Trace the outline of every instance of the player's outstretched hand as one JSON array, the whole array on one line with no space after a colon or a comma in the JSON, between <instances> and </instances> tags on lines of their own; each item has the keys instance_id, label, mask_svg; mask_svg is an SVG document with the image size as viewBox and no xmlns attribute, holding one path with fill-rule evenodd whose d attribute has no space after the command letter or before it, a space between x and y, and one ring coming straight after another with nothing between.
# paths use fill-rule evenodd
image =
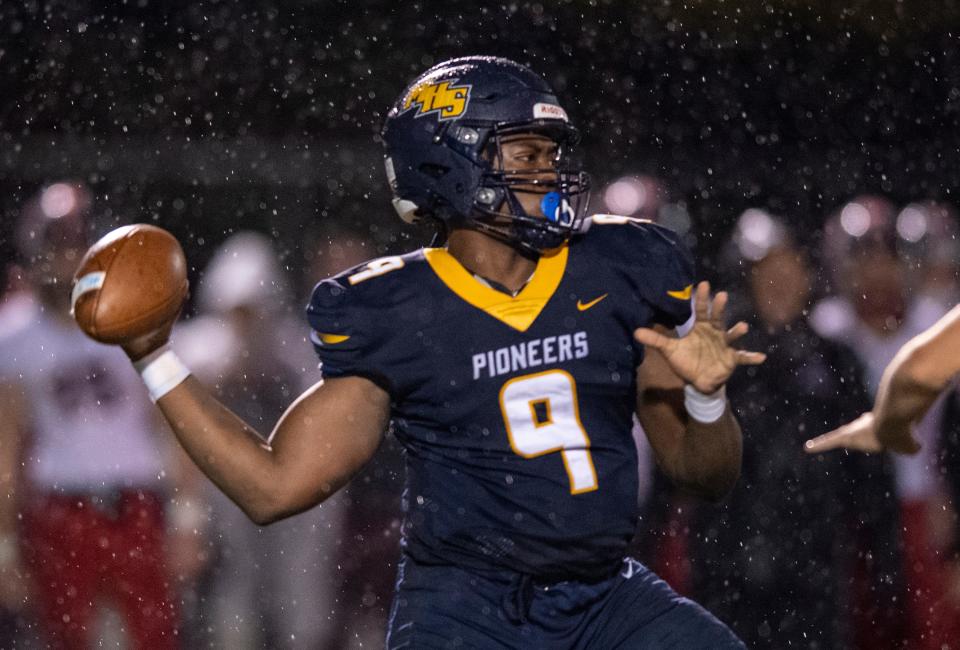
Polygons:
<instances>
[{"instance_id":1,"label":"player's outstretched hand","mask_svg":"<svg viewBox=\"0 0 960 650\"><path fill-rule=\"evenodd\" d=\"M856 419L834 430L807 441L804 446L805 451L812 454L819 453L839 448L848 449L871 453L883 451L885 447L879 439L874 414L870 412L866 412ZM909 454L916 453L920 448L919 443L912 438L893 451Z\"/></svg>"},{"instance_id":2,"label":"player's outstretched hand","mask_svg":"<svg viewBox=\"0 0 960 650\"><path fill-rule=\"evenodd\" d=\"M704 280L698 284L694 301L696 320L694 327L685 337L679 339L666 336L650 328L638 328L634 334L636 340L645 345L659 350L675 373L703 394L713 393L723 386L738 365L758 365L767 358L763 353L739 350L731 347L731 343L745 334L749 328L744 321L739 322L729 329L725 329L724 314L728 297L727 292L720 292L710 301L710 284Z\"/></svg>"}]
</instances>

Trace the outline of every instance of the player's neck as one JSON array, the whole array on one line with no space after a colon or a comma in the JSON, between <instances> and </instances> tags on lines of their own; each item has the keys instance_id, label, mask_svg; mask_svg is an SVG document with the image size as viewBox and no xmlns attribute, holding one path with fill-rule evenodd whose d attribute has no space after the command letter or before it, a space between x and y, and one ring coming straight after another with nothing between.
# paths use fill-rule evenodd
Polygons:
<instances>
[{"instance_id":1,"label":"player's neck","mask_svg":"<svg viewBox=\"0 0 960 650\"><path fill-rule=\"evenodd\" d=\"M471 272L501 285L513 292L519 291L528 281L536 268L537 260L526 256L507 244L480 232L467 229L455 229L449 236L447 248L452 256Z\"/></svg>"}]
</instances>

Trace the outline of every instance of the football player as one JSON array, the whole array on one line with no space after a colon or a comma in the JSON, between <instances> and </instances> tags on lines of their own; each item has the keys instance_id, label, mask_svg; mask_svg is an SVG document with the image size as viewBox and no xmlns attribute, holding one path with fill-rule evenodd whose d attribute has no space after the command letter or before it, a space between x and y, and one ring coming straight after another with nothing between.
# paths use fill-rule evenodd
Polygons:
<instances>
[{"instance_id":1,"label":"football player","mask_svg":"<svg viewBox=\"0 0 960 650\"><path fill-rule=\"evenodd\" d=\"M661 467L679 484L708 498L720 498L737 480L741 455L741 434L724 396L724 383L738 365L762 363L763 354L736 350L729 345L746 331L745 323L723 330L724 293L711 300L706 282L694 288L693 263L670 230L621 216L585 216L589 177L568 163L577 133L548 83L522 65L496 57L470 57L441 62L413 81L390 111L382 133L394 206L406 220L432 219L440 228L442 246L374 260L319 283L306 310L325 379L294 401L263 445L244 422L216 401L165 346L169 328L123 345L182 443L201 468L256 522L264 524L313 507L345 484L375 453L389 424L405 449L407 472L402 557L388 636L388 647L559 647L706 648L743 647L728 629L699 606L678 596L645 567L623 555L636 523L636 453L630 430L635 411L647 431Z\"/></svg>"}]
</instances>

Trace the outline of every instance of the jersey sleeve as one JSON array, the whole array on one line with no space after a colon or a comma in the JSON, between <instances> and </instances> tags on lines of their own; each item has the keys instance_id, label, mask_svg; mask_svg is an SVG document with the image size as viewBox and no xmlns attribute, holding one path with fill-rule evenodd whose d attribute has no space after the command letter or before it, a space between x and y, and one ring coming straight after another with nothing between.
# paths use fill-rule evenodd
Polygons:
<instances>
[{"instance_id":1,"label":"jersey sleeve","mask_svg":"<svg viewBox=\"0 0 960 650\"><path fill-rule=\"evenodd\" d=\"M320 369L324 377L362 376L369 379L389 392L394 388L390 380L386 335L383 331L384 313L371 304L368 293L350 285L345 277L335 277L321 282L314 288L307 310L307 318L311 327L310 338L320 362Z\"/></svg>"},{"instance_id":2,"label":"jersey sleeve","mask_svg":"<svg viewBox=\"0 0 960 650\"><path fill-rule=\"evenodd\" d=\"M660 235L668 242L662 249L662 266L658 267L663 271L659 276L661 283L652 290L649 299L655 310L655 321L669 328L675 328L681 337L687 334L694 324L693 296L695 280L695 266L691 252L671 231L664 229Z\"/></svg>"},{"instance_id":3,"label":"jersey sleeve","mask_svg":"<svg viewBox=\"0 0 960 650\"><path fill-rule=\"evenodd\" d=\"M659 324L669 328L675 328L682 337L693 327L693 296L695 277L695 265L690 251L673 231L645 220L607 215L597 215L591 227L591 233L595 232L609 264L628 284L637 298L647 304L652 312L651 322L639 325Z\"/></svg>"}]
</instances>

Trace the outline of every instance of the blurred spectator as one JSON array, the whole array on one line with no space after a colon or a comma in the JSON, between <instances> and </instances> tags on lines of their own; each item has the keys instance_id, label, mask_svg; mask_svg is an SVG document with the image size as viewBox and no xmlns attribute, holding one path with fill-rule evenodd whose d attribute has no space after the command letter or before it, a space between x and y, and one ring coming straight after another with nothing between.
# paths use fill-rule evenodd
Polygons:
<instances>
[{"instance_id":1,"label":"blurred spectator","mask_svg":"<svg viewBox=\"0 0 960 650\"><path fill-rule=\"evenodd\" d=\"M212 487L207 495L213 511L211 519L216 558L204 593L200 599L197 626L211 635L210 645L220 648L333 648L337 617L338 563L343 533L344 500L338 496L309 511L264 528L258 527L220 491ZM321 378L307 337L307 326L294 318L291 292L279 267L277 254L268 238L252 231L233 235L221 245L200 278L197 301L202 315L181 325L174 333L174 345L200 379L215 387L219 398L254 427L270 429L293 398Z\"/></svg>"},{"instance_id":2,"label":"blurred spectator","mask_svg":"<svg viewBox=\"0 0 960 650\"><path fill-rule=\"evenodd\" d=\"M896 503L889 496L893 481L879 457L833 455L805 457L801 443L811 432L842 423L870 407L858 362L850 349L819 337L803 317L810 300L813 278L806 256L782 220L760 210L749 210L740 217L731 243L746 275L745 313L731 316L752 323L742 346L768 352L767 362L727 381L727 393L735 409L745 437L742 476L732 494L718 508L699 504L691 518L692 591L695 597L732 627L750 648L802 648L884 647L863 642L855 643L855 603L868 600L870 623L889 632L895 610L878 608L874 603L897 603L903 598L894 578L898 567ZM858 554L872 559L864 572L870 595L858 594L851 588L858 576Z\"/></svg>"},{"instance_id":3,"label":"blurred spectator","mask_svg":"<svg viewBox=\"0 0 960 650\"><path fill-rule=\"evenodd\" d=\"M936 321L946 311L942 305L919 302L911 304L910 283L917 275L918 260L901 254L906 243L898 232L896 209L887 199L877 196L860 196L843 205L826 223L823 232L823 260L826 267L826 278L833 295L819 302L813 309L812 322L821 334L849 342L858 353L864 351L854 344L866 337L861 346L880 352L890 349L892 355L904 342ZM874 391L888 359L867 365L869 387Z\"/></svg>"},{"instance_id":4,"label":"blurred spectator","mask_svg":"<svg viewBox=\"0 0 960 650\"><path fill-rule=\"evenodd\" d=\"M32 292L26 279L24 271L18 264L11 262L0 270L3 274L0 283L4 290L0 295L0 332L8 332L18 329L28 323L31 305L33 301L31 296Z\"/></svg>"},{"instance_id":5,"label":"blurred spectator","mask_svg":"<svg viewBox=\"0 0 960 650\"><path fill-rule=\"evenodd\" d=\"M690 241L688 236L692 236L690 215L682 202L672 200L668 189L664 182L653 176L642 174L624 176L608 184L602 191L602 200L604 208L608 213L645 219L665 226L678 233L691 247L694 242Z\"/></svg>"},{"instance_id":6,"label":"blurred spectator","mask_svg":"<svg viewBox=\"0 0 960 650\"><path fill-rule=\"evenodd\" d=\"M918 253L915 244L925 238L918 233L937 227L949 233L948 225L925 219L934 212L906 209L898 215L892 204L881 196L859 196L844 205L831 216L824 228L824 261L836 295L824 299L813 309L812 322L821 334L850 345L864 366L870 398L874 397L884 369L904 343L932 325L945 313L947 305L922 292L912 293L911 286L934 287L932 267L928 269L926 256ZM960 632L954 629L956 616L945 603L944 559L954 515L948 509L937 461L942 403L933 407L914 430L923 447L915 457L898 455L893 458L902 522L909 615L911 647L938 649ZM929 251L937 250L936 240L944 237L931 237Z\"/></svg>"},{"instance_id":7,"label":"blurred spectator","mask_svg":"<svg viewBox=\"0 0 960 650\"><path fill-rule=\"evenodd\" d=\"M92 648L103 600L119 610L130 647L177 648L177 609L172 577L187 578L196 571L201 555L197 502L186 489L185 456L164 444L164 431L135 371L119 349L90 341L70 318L70 280L89 242L88 213L93 199L84 185L55 182L24 207L17 229L17 241L34 299L10 301L0 338L0 475L4 498L0 503L0 593L5 607L34 610L48 648ZM173 496L171 516L174 536L168 540L166 498Z\"/></svg>"},{"instance_id":8,"label":"blurred spectator","mask_svg":"<svg viewBox=\"0 0 960 650\"><path fill-rule=\"evenodd\" d=\"M917 302L932 302L935 309L949 310L960 301L960 284L957 279L960 266L960 225L953 207L944 203L932 201L910 203L899 212L896 223L900 253L910 265L910 287Z\"/></svg>"}]
</instances>

